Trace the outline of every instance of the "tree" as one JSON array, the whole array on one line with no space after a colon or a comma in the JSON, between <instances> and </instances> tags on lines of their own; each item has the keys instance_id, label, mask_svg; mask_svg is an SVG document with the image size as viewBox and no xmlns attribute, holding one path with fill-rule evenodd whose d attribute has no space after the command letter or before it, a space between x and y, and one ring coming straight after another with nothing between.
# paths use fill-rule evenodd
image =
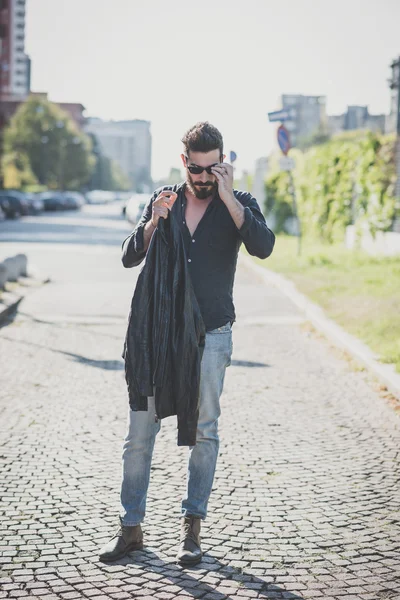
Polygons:
<instances>
[{"instance_id":1,"label":"tree","mask_svg":"<svg viewBox=\"0 0 400 600\"><path fill-rule=\"evenodd\" d=\"M22 165L27 162L27 166L39 184L44 185L51 189L80 189L89 179L95 163L90 140L86 135L81 132L73 120L57 106L46 99L31 96L25 103L21 104L11 120L4 133L4 148L3 169L7 168L13 155Z\"/></svg>"},{"instance_id":2,"label":"tree","mask_svg":"<svg viewBox=\"0 0 400 600\"><path fill-rule=\"evenodd\" d=\"M25 154L13 152L5 155L3 159L3 184L6 189L16 189L25 188L31 186L36 186L38 183L37 179L32 172L30 166L28 157Z\"/></svg>"}]
</instances>

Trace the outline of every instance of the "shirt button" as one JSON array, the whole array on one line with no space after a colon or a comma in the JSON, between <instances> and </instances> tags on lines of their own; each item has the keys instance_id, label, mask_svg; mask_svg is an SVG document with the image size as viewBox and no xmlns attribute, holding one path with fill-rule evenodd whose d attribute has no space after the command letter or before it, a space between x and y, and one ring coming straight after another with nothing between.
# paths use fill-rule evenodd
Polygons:
<instances>
[{"instance_id":1,"label":"shirt button","mask_svg":"<svg viewBox=\"0 0 400 600\"><path fill-rule=\"evenodd\" d=\"M192 243L195 243L195 240L193 238Z\"/></svg>"},{"instance_id":2,"label":"shirt button","mask_svg":"<svg viewBox=\"0 0 400 600\"><path fill-rule=\"evenodd\" d=\"M190 257L188 260L189 264L191 261Z\"/></svg>"}]
</instances>

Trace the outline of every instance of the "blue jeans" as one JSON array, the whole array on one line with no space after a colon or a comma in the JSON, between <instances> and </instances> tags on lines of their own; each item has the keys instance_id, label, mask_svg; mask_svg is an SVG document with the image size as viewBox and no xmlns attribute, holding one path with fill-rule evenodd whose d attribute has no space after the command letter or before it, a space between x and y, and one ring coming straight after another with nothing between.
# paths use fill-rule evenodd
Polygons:
<instances>
[{"instance_id":1,"label":"blue jeans","mask_svg":"<svg viewBox=\"0 0 400 600\"><path fill-rule=\"evenodd\" d=\"M220 398L223 388L226 367L230 365L232 350L232 334L230 322L222 327L206 333L205 347L201 364L199 417L196 436L196 445L189 447L187 482L186 492L182 500L181 516L191 515L206 519L208 500L211 493L219 447L218 426L218 419L220 415ZM148 397L148 411L133 411L129 409L128 428L123 449L123 471L121 491L121 519L123 524L132 526L143 522L145 515L147 494L149 483L152 457L156 436L161 427L161 421L155 422L155 397Z\"/></svg>"}]
</instances>

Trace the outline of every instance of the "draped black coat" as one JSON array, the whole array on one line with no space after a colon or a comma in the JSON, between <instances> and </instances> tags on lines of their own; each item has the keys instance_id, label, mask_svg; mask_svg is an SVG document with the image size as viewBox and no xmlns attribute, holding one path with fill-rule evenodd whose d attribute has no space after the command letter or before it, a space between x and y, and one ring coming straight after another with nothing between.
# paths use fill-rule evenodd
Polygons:
<instances>
[{"instance_id":1,"label":"draped black coat","mask_svg":"<svg viewBox=\"0 0 400 600\"><path fill-rule=\"evenodd\" d=\"M196 434L199 410L200 367L205 341L205 327L192 286L182 235L174 215L171 211L168 219L159 219L158 226L153 235L147 252L145 264L139 275L132 301L123 353L130 406L132 410L148 410L147 397L155 395L156 420L177 414L178 446L192 446L196 444Z\"/></svg>"}]
</instances>

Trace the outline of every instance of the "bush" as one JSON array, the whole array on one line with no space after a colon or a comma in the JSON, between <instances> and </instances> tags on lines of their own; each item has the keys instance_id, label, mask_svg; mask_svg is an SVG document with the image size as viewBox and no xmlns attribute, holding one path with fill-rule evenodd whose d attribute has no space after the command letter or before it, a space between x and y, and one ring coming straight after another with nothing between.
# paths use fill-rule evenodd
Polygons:
<instances>
[{"instance_id":1,"label":"bush","mask_svg":"<svg viewBox=\"0 0 400 600\"><path fill-rule=\"evenodd\" d=\"M396 205L394 190L396 177L394 156L395 144L394 136L384 136L370 132L352 132L336 137L324 144L312 148L303 154L303 160L298 160L293 176L297 204L303 232L331 243L343 240L346 226L354 222L358 227L366 227L373 235L378 231L386 231L390 228L396 213ZM290 210L289 177L286 172L274 172L268 179L266 184L267 200L265 210L277 216L276 231L282 231L286 214L292 216Z\"/></svg>"}]
</instances>

